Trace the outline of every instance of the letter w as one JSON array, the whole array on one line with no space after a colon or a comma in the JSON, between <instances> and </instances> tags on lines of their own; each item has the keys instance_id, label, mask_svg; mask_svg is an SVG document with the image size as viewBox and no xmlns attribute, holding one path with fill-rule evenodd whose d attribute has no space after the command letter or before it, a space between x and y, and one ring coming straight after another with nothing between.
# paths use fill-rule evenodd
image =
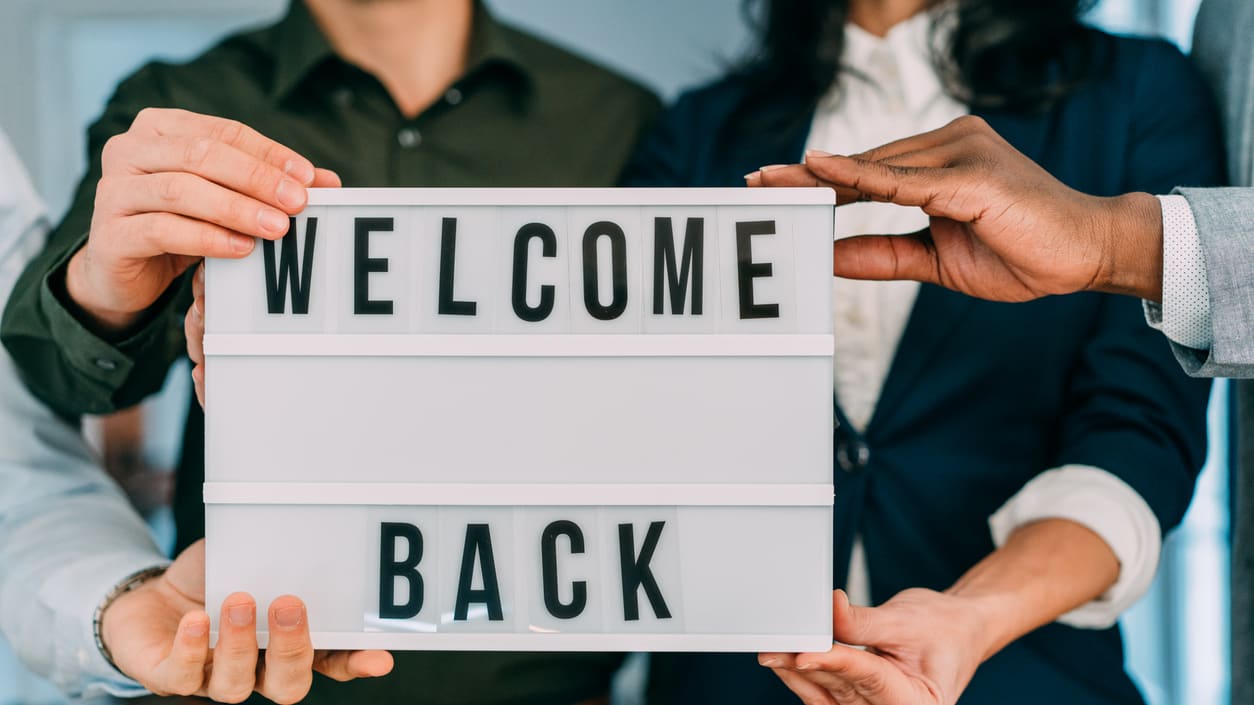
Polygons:
<instances>
[{"instance_id":1,"label":"letter w","mask_svg":"<svg viewBox=\"0 0 1254 705\"><path fill-rule=\"evenodd\" d=\"M310 289L317 224L317 217L308 217L307 222L303 256L298 273L297 268L297 230L295 218L290 219L289 232L282 238L278 267L275 260L275 242L268 240L263 241L263 246L268 313L273 314L285 314L286 304L285 290L291 289L293 314L308 314Z\"/></svg>"}]
</instances>

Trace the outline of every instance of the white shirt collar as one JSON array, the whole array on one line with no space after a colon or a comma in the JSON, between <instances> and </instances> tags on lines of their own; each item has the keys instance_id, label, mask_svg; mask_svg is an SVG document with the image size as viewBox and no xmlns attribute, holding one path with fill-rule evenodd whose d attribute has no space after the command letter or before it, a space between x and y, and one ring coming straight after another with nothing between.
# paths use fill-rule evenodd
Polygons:
<instances>
[{"instance_id":1,"label":"white shirt collar","mask_svg":"<svg viewBox=\"0 0 1254 705\"><path fill-rule=\"evenodd\" d=\"M882 39L851 23L846 24L844 33L845 43L842 66L852 80L866 80L882 91L896 93L909 111L918 113L944 93L945 87L934 65L935 47L943 46L952 25L949 20L952 16L948 3L943 3L897 24Z\"/></svg>"}]
</instances>

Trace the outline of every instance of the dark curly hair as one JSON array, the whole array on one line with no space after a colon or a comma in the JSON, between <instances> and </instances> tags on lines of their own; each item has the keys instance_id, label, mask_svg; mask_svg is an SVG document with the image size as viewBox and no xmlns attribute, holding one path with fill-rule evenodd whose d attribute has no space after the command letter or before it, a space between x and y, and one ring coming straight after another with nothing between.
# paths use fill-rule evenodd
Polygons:
<instances>
[{"instance_id":1,"label":"dark curly hair","mask_svg":"<svg viewBox=\"0 0 1254 705\"><path fill-rule=\"evenodd\" d=\"M1026 112L1043 111L1106 69L1103 35L1083 24L1080 17L1091 7L1093 0L956 0L947 12L956 13L955 30L933 59L950 95L975 109L1003 109ZM762 97L787 101L804 113L813 108L838 77L844 45L844 28L851 0L744 0L744 13L758 29L758 48L742 65L737 73L746 81L745 109Z\"/></svg>"}]
</instances>

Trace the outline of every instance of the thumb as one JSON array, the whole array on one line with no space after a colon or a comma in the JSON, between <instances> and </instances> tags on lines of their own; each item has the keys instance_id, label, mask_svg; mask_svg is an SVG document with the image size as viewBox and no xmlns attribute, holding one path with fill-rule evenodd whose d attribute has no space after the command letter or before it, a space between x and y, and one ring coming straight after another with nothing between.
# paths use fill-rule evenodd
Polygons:
<instances>
[{"instance_id":1,"label":"thumb","mask_svg":"<svg viewBox=\"0 0 1254 705\"><path fill-rule=\"evenodd\" d=\"M928 231L924 230L913 234L889 236L859 236L837 240L833 246L833 274L838 277L866 280L914 280L934 284L939 283L939 263Z\"/></svg>"},{"instance_id":2,"label":"thumb","mask_svg":"<svg viewBox=\"0 0 1254 705\"><path fill-rule=\"evenodd\" d=\"M885 630L879 612L873 608L858 607L851 604L847 594L842 590L836 590L833 597L833 640L844 644L858 646L873 646L883 640Z\"/></svg>"}]
</instances>

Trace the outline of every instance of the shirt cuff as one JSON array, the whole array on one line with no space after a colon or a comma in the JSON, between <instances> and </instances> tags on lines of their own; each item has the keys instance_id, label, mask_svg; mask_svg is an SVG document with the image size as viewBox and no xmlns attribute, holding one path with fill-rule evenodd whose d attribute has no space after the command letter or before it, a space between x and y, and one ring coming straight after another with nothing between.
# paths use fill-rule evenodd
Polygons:
<instances>
[{"instance_id":1,"label":"shirt cuff","mask_svg":"<svg viewBox=\"0 0 1254 705\"><path fill-rule=\"evenodd\" d=\"M1179 195L1159 196L1163 222L1163 301L1161 305L1145 301L1145 311L1147 322L1177 344L1199 350L1210 350L1213 341L1209 284L1201 242L1194 217L1185 197Z\"/></svg>"},{"instance_id":2,"label":"shirt cuff","mask_svg":"<svg viewBox=\"0 0 1254 705\"><path fill-rule=\"evenodd\" d=\"M96 385L110 397L128 381L137 359L145 359L155 347L164 345L173 333L182 334L181 327L172 333L169 316L154 315L138 330L125 340L112 342L102 339L83 324L67 304L68 296L65 283L69 259L87 242L85 237L62 258L42 280L39 305L48 322L50 333L68 364L85 378L84 382ZM158 311L169 304L170 295L168 291L153 307ZM91 413L95 409L83 409ZM177 288L177 282L170 289Z\"/></svg>"},{"instance_id":3,"label":"shirt cuff","mask_svg":"<svg viewBox=\"0 0 1254 705\"><path fill-rule=\"evenodd\" d=\"M1043 519L1067 519L1090 529L1106 542L1120 563L1120 574L1115 584L1101 597L1060 617L1057 622L1078 628L1105 629L1115 625L1120 615L1141 598L1149 589L1157 571L1162 544L1161 526L1156 516L1138 493L1114 474L1092 466L1067 465L1041 474L1028 483L988 520L995 545L1000 549L1017 529Z\"/></svg>"},{"instance_id":4,"label":"shirt cuff","mask_svg":"<svg viewBox=\"0 0 1254 705\"><path fill-rule=\"evenodd\" d=\"M111 554L82 559L44 586L44 599L51 603L74 604L77 608L58 613L55 626L61 639L56 658L60 661L51 679L61 688L77 696L88 698L107 694L117 697L133 697L146 694L147 690L137 682L123 674L104 657L96 643L94 623L95 611L103 599L126 578L144 569L169 565L167 559L142 550L127 550Z\"/></svg>"},{"instance_id":5,"label":"shirt cuff","mask_svg":"<svg viewBox=\"0 0 1254 705\"><path fill-rule=\"evenodd\" d=\"M80 658L78 665L85 677L84 697L90 697L100 694L106 694L116 697L126 698L144 695L149 692L146 688L117 669L104 655L97 646L94 621L94 613L99 603L93 607L93 613L86 621L86 637L90 646ZM120 577L114 577L117 571L110 571L106 589L100 595L101 600L129 576L134 575L149 568L168 566L169 561L164 559L155 560L150 556L139 555L115 565L126 565L126 572Z\"/></svg>"}]
</instances>

